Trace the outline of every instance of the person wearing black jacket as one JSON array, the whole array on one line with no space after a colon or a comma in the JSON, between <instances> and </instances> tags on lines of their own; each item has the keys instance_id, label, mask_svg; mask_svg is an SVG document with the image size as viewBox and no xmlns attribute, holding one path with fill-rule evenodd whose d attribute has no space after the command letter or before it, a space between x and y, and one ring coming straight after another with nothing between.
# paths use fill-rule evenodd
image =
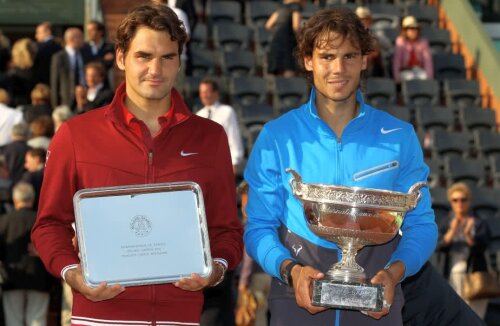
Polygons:
<instances>
[{"instance_id":1,"label":"person wearing black jacket","mask_svg":"<svg viewBox=\"0 0 500 326\"><path fill-rule=\"evenodd\" d=\"M3 303L6 325L46 325L49 302L49 295L50 277L30 242L30 234L37 215L32 208L34 200L34 190L30 184L22 182L15 185L13 189L13 200L15 210L0 217L0 258L6 269L8 277L6 282L3 286Z\"/></svg>"},{"instance_id":2,"label":"person wearing black jacket","mask_svg":"<svg viewBox=\"0 0 500 326\"><path fill-rule=\"evenodd\" d=\"M35 38L38 44L38 49L37 54L35 58L35 73L38 82L50 85L50 69L52 56L56 53L60 51L62 47L55 39L52 34L52 24L49 22L42 22L36 27Z\"/></svg>"}]
</instances>

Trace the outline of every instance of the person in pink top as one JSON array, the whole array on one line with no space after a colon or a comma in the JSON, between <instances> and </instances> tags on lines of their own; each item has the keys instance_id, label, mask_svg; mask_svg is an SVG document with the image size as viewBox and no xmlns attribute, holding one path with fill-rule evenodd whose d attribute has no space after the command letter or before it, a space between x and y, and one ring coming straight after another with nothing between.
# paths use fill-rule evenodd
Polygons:
<instances>
[{"instance_id":1,"label":"person in pink top","mask_svg":"<svg viewBox=\"0 0 500 326\"><path fill-rule=\"evenodd\" d=\"M393 76L397 84L403 80L418 79L433 79L433 66L431 53L429 47L428 41L420 36L420 27L414 16L406 16L402 22L402 30L401 35L397 37L395 47L393 62Z\"/></svg>"}]
</instances>

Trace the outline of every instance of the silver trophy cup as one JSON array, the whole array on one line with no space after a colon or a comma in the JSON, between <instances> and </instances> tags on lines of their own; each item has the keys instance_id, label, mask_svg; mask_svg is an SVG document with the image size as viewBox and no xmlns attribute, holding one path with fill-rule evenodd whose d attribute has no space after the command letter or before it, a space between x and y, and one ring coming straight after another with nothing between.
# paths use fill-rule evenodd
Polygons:
<instances>
[{"instance_id":1,"label":"silver trophy cup","mask_svg":"<svg viewBox=\"0 0 500 326\"><path fill-rule=\"evenodd\" d=\"M415 208L421 195L419 189L426 186L426 182L419 182L413 185L407 193L365 188L303 183L300 175L289 167L286 171L294 175L290 182L294 196L302 202L306 221L310 229L320 237L333 242L343 251L341 261L335 264L327 271L324 279L313 281L312 305L345 309L372 311L381 311L384 303L384 286L367 283L367 278L363 268L355 262L357 251L368 245L378 245L383 244L393 239L400 229L406 212Z\"/></svg>"}]
</instances>

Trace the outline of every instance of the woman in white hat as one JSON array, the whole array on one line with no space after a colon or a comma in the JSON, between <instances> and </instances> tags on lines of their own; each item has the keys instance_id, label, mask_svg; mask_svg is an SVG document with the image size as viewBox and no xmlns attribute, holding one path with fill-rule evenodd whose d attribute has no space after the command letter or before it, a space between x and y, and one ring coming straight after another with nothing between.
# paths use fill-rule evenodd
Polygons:
<instances>
[{"instance_id":1,"label":"woman in white hat","mask_svg":"<svg viewBox=\"0 0 500 326\"><path fill-rule=\"evenodd\" d=\"M393 62L393 76L396 82L401 82L402 80L417 79L433 79L433 69L432 58L427 39L421 37L419 24L414 16L406 16L402 22L402 30L400 35L396 40Z\"/></svg>"}]
</instances>

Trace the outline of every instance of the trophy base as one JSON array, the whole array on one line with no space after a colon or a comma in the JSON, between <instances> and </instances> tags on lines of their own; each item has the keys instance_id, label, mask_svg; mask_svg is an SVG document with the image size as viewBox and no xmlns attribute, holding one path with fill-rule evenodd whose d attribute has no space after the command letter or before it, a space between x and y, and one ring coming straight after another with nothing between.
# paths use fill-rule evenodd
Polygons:
<instances>
[{"instance_id":1,"label":"trophy base","mask_svg":"<svg viewBox=\"0 0 500 326\"><path fill-rule=\"evenodd\" d=\"M383 298L384 290L382 285L351 283L339 282L326 279L321 280L317 280L313 282L312 305L333 308L356 310L373 311L381 311L383 306Z\"/></svg>"}]
</instances>

